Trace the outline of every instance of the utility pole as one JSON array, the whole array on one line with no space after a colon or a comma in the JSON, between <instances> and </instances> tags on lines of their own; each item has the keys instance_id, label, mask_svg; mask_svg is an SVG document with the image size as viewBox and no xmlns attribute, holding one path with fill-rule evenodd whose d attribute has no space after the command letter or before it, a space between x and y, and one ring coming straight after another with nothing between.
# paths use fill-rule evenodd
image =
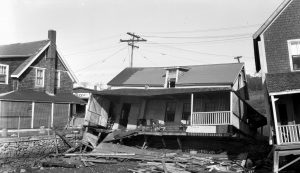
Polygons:
<instances>
[{"instance_id":1,"label":"utility pole","mask_svg":"<svg viewBox=\"0 0 300 173\"><path fill-rule=\"evenodd\" d=\"M242 56L236 56L238 57L234 57L235 60L236 58L239 64L240 62L240 58L242 58Z\"/></svg>"},{"instance_id":2,"label":"utility pole","mask_svg":"<svg viewBox=\"0 0 300 173\"><path fill-rule=\"evenodd\" d=\"M131 51L130 64L129 64L132 69L133 66L133 52L134 48L140 48L134 44L138 42L144 42L148 41L144 39L137 35L133 33L127 32L127 34L133 38L126 40L120 39L120 42L127 42L130 47L131 47Z\"/></svg>"}]
</instances>

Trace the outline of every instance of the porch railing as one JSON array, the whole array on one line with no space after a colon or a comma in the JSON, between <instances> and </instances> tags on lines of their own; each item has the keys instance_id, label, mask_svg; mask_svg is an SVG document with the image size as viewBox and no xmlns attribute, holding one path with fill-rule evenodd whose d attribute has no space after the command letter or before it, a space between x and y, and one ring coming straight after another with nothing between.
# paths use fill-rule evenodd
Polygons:
<instances>
[{"instance_id":1,"label":"porch railing","mask_svg":"<svg viewBox=\"0 0 300 173\"><path fill-rule=\"evenodd\" d=\"M191 119L191 124L192 126L199 125L223 125L230 124L230 111L219 111L217 112L193 112Z\"/></svg>"},{"instance_id":2,"label":"porch railing","mask_svg":"<svg viewBox=\"0 0 300 173\"><path fill-rule=\"evenodd\" d=\"M298 143L300 143L300 124L295 124L297 125L279 125L278 128L278 135L280 144Z\"/></svg>"}]
</instances>

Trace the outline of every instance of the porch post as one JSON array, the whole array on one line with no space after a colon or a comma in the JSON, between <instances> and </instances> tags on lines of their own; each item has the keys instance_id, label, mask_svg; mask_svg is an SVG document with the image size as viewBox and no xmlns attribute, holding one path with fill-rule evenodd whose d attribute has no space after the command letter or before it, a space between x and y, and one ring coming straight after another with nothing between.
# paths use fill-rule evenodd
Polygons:
<instances>
[{"instance_id":1,"label":"porch post","mask_svg":"<svg viewBox=\"0 0 300 173\"><path fill-rule=\"evenodd\" d=\"M191 93L191 112L190 110L191 114L190 121L190 125L194 124L193 123L193 105L194 99L194 95L195 94Z\"/></svg>"},{"instance_id":2,"label":"porch post","mask_svg":"<svg viewBox=\"0 0 300 173\"><path fill-rule=\"evenodd\" d=\"M52 103L51 110L51 127L53 127L53 123L54 113L54 103Z\"/></svg>"},{"instance_id":3,"label":"porch post","mask_svg":"<svg viewBox=\"0 0 300 173\"><path fill-rule=\"evenodd\" d=\"M233 125L233 93L234 92L230 91L230 125Z\"/></svg>"},{"instance_id":4,"label":"porch post","mask_svg":"<svg viewBox=\"0 0 300 173\"><path fill-rule=\"evenodd\" d=\"M33 130L34 126L34 112L35 106L35 102L32 102L32 110L31 119L32 117L31 122L31 127Z\"/></svg>"},{"instance_id":5,"label":"porch post","mask_svg":"<svg viewBox=\"0 0 300 173\"><path fill-rule=\"evenodd\" d=\"M271 97L272 109L274 121L275 133L277 145L281 144L280 143L279 136L278 125L276 109L275 105L275 101L277 101L277 99L274 99L276 98L272 95Z\"/></svg>"}]
</instances>

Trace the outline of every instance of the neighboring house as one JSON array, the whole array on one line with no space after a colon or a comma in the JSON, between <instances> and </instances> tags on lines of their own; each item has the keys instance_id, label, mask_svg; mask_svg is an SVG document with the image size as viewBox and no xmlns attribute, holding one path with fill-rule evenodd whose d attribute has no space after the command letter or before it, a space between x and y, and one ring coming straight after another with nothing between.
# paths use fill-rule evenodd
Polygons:
<instances>
[{"instance_id":1,"label":"neighboring house","mask_svg":"<svg viewBox=\"0 0 300 173\"><path fill-rule=\"evenodd\" d=\"M66 63L56 49L56 32L49 29L48 36L48 40L37 41L33 42L4 45L0 46L0 129L7 129L10 131L30 131L38 129L42 126L45 128L63 128L67 125L71 115L74 114L72 107L76 104L84 103L83 101L72 94L73 85L76 81L76 78Z\"/></svg>"},{"instance_id":2,"label":"neighboring house","mask_svg":"<svg viewBox=\"0 0 300 173\"><path fill-rule=\"evenodd\" d=\"M300 0L285 0L267 20L256 32L253 36L255 56L256 70L262 72L262 80L265 92L265 102L268 118L268 127L271 127L270 140L270 144L275 144L274 161L274 172L279 172L282 168L278 169L278 156L299 153L300 145L300 28ZM279 152L279 150L285 150L289 149L290 151Z\"/></svg>"},{"instance_id":3,"label":"neighboring house","mask_svg":"<svg viewBox=\"0 0 300 173\"><path fill-rule=\"evenodd\" d=\"M182 135L194 134L206 136L226 136L255 135L258 128L263 126L266 122L265 118L248 105L245 101L248 97L247 83L245 77L244 63L233 63L231 64L221 64L169 67L126 68L111 80L107 85L111 88L107 90L93 92L88 109L95 110L85 118L105 127L107 118L110 117L113 122L113 129L131 129L142 128L146 131L162 131L165 133L176 134L180 133ZM99 105L97 109L95 109L95 102Z\"/></svg>"}]
</instances>

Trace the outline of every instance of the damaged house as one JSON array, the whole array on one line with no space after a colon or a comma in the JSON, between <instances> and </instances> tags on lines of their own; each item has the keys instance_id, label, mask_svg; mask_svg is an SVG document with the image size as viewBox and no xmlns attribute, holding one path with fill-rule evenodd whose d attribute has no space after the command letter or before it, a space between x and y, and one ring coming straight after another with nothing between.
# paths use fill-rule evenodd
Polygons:
<instances>
[{"instance_id":1,"label":"damaged house","mask_svg":"<svg viewBox=\"0 0 300 173\"><path fill-rule=\"evenodd\" d=\"M114 129L142 129L141 133L150 135L199 136L239 137L244 136L256 136L258 129L266 124L266 119L249 105L246 101L248 98L247 84L245 76L245 69L243 63L233 63L231 64L220 64L168 67L127 68L122 71L109 82L110 89L106 90L93 92L88 104L86 116L86 121L103 126L110 126ZM109 119L110 124L107 124L107 119Z\"/></svg>"},{"instance_id":2,"label":"damaged house","mask_svg":"<svg viewBox=\"0 0 300 173\"><path fill-rule=\"evenodd\" d=\"M56 45L56 31L49 30L47 40L37 41L25 43L20 43L0 46L0 129L6 129L10 132L21 131L35 131L41 127L46 129L55 128L63 128L67 126L71 117L74 113L73 109L74 105L84 103L82 100L72 94L73 84L76 80L74 75L61 55L57 52Z\"/></svg>"}]
</instances>

